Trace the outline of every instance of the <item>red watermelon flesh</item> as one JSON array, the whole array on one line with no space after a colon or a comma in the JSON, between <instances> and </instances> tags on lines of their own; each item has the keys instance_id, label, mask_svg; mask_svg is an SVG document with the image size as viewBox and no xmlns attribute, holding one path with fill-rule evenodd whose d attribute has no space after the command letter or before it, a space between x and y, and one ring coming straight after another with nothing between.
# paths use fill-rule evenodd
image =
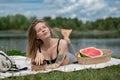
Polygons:
<instances>
[{"instance_id":1,"label":"red watermelon flesh","mask_svg":"<svg viewBox=\"0 0 120 80\"><path fill-rule=\"evenodd\" d=\"M99 49L92 47L87 47L89 48L82 49L81 48L80 53L84 55L92 58L97 57L99 57L103 55L103 52Z\"/></svg>"}]
</instances>

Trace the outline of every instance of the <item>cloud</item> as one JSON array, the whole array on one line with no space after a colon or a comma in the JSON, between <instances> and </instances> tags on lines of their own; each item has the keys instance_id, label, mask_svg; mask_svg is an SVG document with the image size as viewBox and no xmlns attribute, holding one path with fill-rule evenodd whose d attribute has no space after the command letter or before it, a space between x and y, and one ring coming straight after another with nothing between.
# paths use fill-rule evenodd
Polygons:
<instances>
[{"instance_id":1,"label":"cloud","mask_svg":"<svg viewBox=\"0 0 120 80\"><path fill-rule=\"evenodd\" d=\"M72 1L74 2L69 5L65 6L62 8L57 10L56 16L57 15L64 15L68 16L69 14L70 18L72 14L73 15L74 13L75 17L78 17L76 18L81 19L85 21L88 19L89 20L94 18L91 16L96 16L95 18L101 17L99 16L97 17L96 15L101 15L96 13L99 13L97 12L104 10L104 8L108 5L103 1L105 0L75 0L77 1Z\"/></svg>"},{"instance_id":2,"label":"cloud","mask_svg":"<svg viewBox=\"0 0 120 80\"><path fill-rule=\"evenodd\" d=\"M99 15L101 15L101 18L114 17L120 17L120 9L119 4L120 6L120 1L118 0L109 0L111 1L107 0L106 1L107 6L106 4L106 7L100 12L102 12L104 13ZM108 1L109 2L107 2L107 1Z\"/></svg>"},{"instance_id":3,"label":"cloud","mask_svg":"<svg viewBox=\"0 0 120 80\"><path fill-rule=\"evenodd\" d=\"M81 12L86 13L91 11L95 11L101 9L105 7L105 3L101 0L81 0L78 2L72 4L74 5L70 5L63 8L59 10L58 11L59 14L62 14L70 12L75 9L78 9L79 10L81 6L82 7L84 8L79 11Z\"/></svg>"},{"instance_id":4,"label":"cloud","mask_svg":"<svg viewBox=\"0 0 120 80\"><path fill-rule=\"evenodd\" d=\"M26 3L22 3L18 4L19 3L16 4L12 3L8 4L10 3L4 3L0 4L0 16L3 16L11 14L23 14L27 16L40 16L40 15L44 16L48 15L46 16L50 15L51 11L55 12L56 11L52 11L55 9L51 10L48 8L49 6L42 7L44 6L44 4L40 4L42 5L35 3L37 4L28 3L30 4Z\"/></svg>"},{"instance_id":5,"label":"cloud","mask_svg":"<svg viewBox=\"0 0 120 80\"><path fill-rule=\"evenodd\" d=\"M64 6L63 8L58 10L57 12L58 14L62 14L65 13L70 12L76 8L80 6L80 3L73 3L73 4L68 6Z\"/></svg>"},{"instance_id":6,"label":"cloud","mask_svg":"<svg viewBox=\"0 0 120 80\"><path fill-rule=\"evenodd\" d=\"M74 18L78 17L77 16L76 14L73 14L69 17Z\"/></svg>"},{"instance_id":7,"label":"cloud","mask_svg":"<svg viewBox=\"0 0 120 80\"><path fill-rule=\"evenodd\" d=\"M78 1L76 0L70 0L70 2L74 3Z\"/></svg>"},{"instance_id":8,"label":"cloud","mask_svg":"<svg viewBox=\"0 0 120 80\"><path fill-rule=\"evenodd\" d=\"M23 14L28 17L32 16L36 16L38 18L42 18L48 16L52 16L50 17L54 19L58 16L69 18L75 18L75 17L82 20L86 21L87 20L95 20L99 18L104 18L108 16L118 16L119 18L120 14L120 9L119 4L120 6L120 0L0 0L0 16L3 16L13 14Z\"/></svg>"},{"instance_id":9,"label":"cloud","mask_svg":"<svg viewBox=\"0 0 120 80\"><path fill-rule=\"evenodd\" d=\"M65 6L65 4L68 5L66 3L68 2L69 4L69 0L43 0L43 3L47 5L53 5L57 7L61 8Z\"/></svg>"},{"instance_id":10,"label":"cloud","mask_svg":"<svg viewBox=\"0 0 120 80\"><path fill-rule=\"evenodd\" d=\"M36 3L43 1L41 0L0 0L0 3L32 3L30 2L35 3L38 2Z\"/></svg>"}]
</instances>

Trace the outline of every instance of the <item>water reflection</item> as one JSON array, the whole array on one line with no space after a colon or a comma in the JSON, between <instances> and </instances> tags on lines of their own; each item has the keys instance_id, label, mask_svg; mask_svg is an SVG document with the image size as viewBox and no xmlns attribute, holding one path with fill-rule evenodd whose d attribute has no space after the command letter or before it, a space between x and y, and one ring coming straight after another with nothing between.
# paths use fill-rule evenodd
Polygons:
<instances>
[{"instance_id":1,"label":"water reflection","mask_svg":"<svg viewBox=\"0 0 120 80\"><path fill-rule=\"evenodd\" d=\"M73 39L71 40L77 52L79 49L80 49L88 47L93 47L102 48L111 49L112 50L114 55L120 56L120 38L116 39ZM21 38L23 39L19 38L11 38L7 39L0 39L0 48L3 48L9 50L13 49L18 50L22 50L20 51L26 52L26 48L27 42L26 38Z\"/></svg>"},{"instance_id":2,"label":"water reflection","mask_svg":"<svg viewBox=\"0 0 120 80\"><path fill-rule=\"evenodd\" d=\"M119 55L120 57L120 38L116 39L73 39L72 42L73 43L76 50L77 51L80 49L88 47L95 47L103 49L102 48L113 50L112 51L114 55Z\"/></svg>"},{"instance_id":3,"label":"water reflection","mask_svg":"<svg viewBox=\"0 0 120 80\"><path fill-rule=\"evenodd\" d=\"M24 38L10 38L8 39L0 39L0 47L1 49L10 50L19 50L25 52L26 52L26 48L27 40Z\"/></svg>"}]
</instances>

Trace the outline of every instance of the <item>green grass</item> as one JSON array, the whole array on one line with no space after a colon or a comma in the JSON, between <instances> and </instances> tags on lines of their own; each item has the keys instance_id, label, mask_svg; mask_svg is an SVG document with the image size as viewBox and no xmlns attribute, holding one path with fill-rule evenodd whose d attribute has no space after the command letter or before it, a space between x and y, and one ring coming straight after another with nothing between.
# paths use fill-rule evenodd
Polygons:
<instances>
[{"instance_id":1,"label":"green grass","mask_svg":"<svg viewBox=\"0 0 120 80\"><path fill-rule=\"evenodd\" d=\"M47 73L40 73L31 75L23 76L16 77L6 78L2 80L119 80L120 78L120 65L114 65L116 66L112 66L100 69L90 69L82 70L71 72L66 72L54 71Z\"/></svg>"},{"instance_id":2,"label":"green grass","mask_svg":"<svg viewBox=\"0 0 120 80\"><path fill-rule=\"evenodd\" d=\"M53 71L52 71L48 73L40 73L24 76L13 77L13 76L8 78L2 79L5 80L119 80L120 78L120 64L118 65L110 66L105 68L97 69L88 69L76 71L70 72ZM23 56L26 54L20 51L14 50L9 50L11 51L7 51L5 52L9 55L23 55Z\"/></svg>"},{"instance_id":3,"label":"green grass","mask_svg":"<svg viewBox=\"0 0 120 80\"><path fill-rule=\"evenodd\" d=\"M27 54L24 52L22 52L18 50L7 50L9 51L5 51L7 55L11 56L14 55L18 55L25 56Z\"/></svg>"}]
</instances>

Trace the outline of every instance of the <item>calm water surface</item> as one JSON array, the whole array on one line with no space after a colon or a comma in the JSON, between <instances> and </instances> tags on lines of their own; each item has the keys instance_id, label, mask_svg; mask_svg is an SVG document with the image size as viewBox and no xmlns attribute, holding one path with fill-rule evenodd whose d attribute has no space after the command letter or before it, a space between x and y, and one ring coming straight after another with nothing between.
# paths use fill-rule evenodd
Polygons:
<instances>
[{"instance_id":1,"label":"calm water surface","mask_svg":"<svg viewBox=\"0 0 120 80\"><path fill-rule=\"evenodd\" d=\"M92 47L103 48L112 50L113 54L113 55L120 56L120 38L115 39L113 38L111 39L73 39L71 40L73 44L73 46L74 46L76 51L78 51L80 49L88 47ZM26 52L27 41L26 38L18 39L20 38L16 39L11 38L7 39L0 39L0 48L9 50L13 49L18 50L22 50L20 51Z\"/></svg>"},{"instance_id":2,"label":"calm water surface","mask_svg":"<svg viewBox=\"0 0 120 80\"><path fill-rule=\"evenodd\" d=\"M73 39L72 42L73 43L76 50L77 51L83 48L90 47L94 47L103 49L101 48L105 49L109 49L112 50L113 55L118 56L120 56L120 38L115 39L113 38L111 39Z\"/></svg>"}]
</instances>

